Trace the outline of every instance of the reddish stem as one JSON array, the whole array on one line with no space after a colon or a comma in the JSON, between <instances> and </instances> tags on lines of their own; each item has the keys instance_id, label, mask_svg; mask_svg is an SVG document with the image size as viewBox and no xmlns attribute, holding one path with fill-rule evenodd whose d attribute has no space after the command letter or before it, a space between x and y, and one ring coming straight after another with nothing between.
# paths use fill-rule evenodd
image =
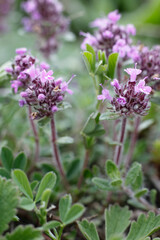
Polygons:
<instances>
[{"instance_id":1,"label":"reddish stem","mask_svg":"<svg viewBox=\"0 0 160 240\"><path fill-rule=\"evenodd\" d=\"M34 137L35 141L35 163L37 163L39 159L39 138L35 123L34 122L34 121L31 116L32 110L30 105L28 108L28 112L30 123Z\"/></svg>"},{"instance_id":2,"label":"reddish stem","mask_svg":"<svg viewBox=\"0 0 160 240\"><path fill-rule=\"evenodd\" d=\"M122 145L117 146L116 149L114 161L118 166L120 163L122 150L123 150L124 141L125 133L126 128L127 118L123 118L122 121L122 125L121 130L119 143Z\"/></svg>"},{"instance_id":3,"label":"reddish stem","mask_svg":"<svg viewBox=\"0 0 160 240\"><path fill-rule=\"evenodd\" d=\"M59 151L56 143L57 137L55 123L54 116L52 116L51 121L51 127L52 141L52 145L53 151L55 158L57 164L61 175L63 179L66 182L65 174L61 163L60 158Z\"/></svg>"},{"instance_id":4,"label":"reddish stem","mask_svg":"<svg viewBox=\"0 0 160 240\"><path fill-rule=\"evenodd\" d=\"M131 160L131 158L132 158L136 143L138 131L139 123L140 125L141 118L138 116L135 120L134 124L134 128L132 134L130 143L129 150L126 161L126 170L130 164Z\"/></svg>"}]
</instances>

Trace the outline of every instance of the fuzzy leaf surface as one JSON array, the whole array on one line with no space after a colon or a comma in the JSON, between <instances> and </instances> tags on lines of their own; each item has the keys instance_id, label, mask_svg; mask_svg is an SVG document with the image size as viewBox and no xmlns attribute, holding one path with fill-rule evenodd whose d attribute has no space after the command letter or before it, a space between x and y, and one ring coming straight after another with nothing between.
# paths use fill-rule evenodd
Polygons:
<instances>
[{"instance_id":1,"label":"fuzzy leaf surface","mask_svg":"<svg viewBox=\"0 0 160 240\"><path fill-rule=\"evenodd\" d=\"M20 226L15 229L12 233L7 233L4 239L5 240L23 240L21 239L28 240L44 240L44 238L43 238L40 230L32 227L31 225L24 227ZM3 240L3 238L1 239L0 237L0 240Z\"/></svg>"},{"instance_id":2,"label":"fuzzy leaf surface","mask_svg":"<svg viewBox=\"0 0 160 240\"><path fill-rule=\"evenodd\" d=\"M99 237L94 223L91 222L90 224L87 220L83 220L83 221L78 223L78 225L82 233L85 237L87 240L99 240Z\"/></svg>"},{"instance_id":3,"label":"fuzzy leaf surface","mask_svg":"<svg viewBox=\"0 0 160 240\"><path fill-rule=\"evenodd\" d=\"M110 240L117 236L118 235L123 234L123 233L129 225L130 223L131 211L128 210L128 207L125 207L121 208L120 206L116 205L109 207L109 210L106 209L105 212L105 238L106 240Z\"/></svg>"},{"instance_id":4,"label":"fuzzy leaf surface","mask_svg":"<svg viewBox=\"0 0 160 240\"><path fill-rule=\"evenodd\" d=\"M143 214L142 214L139 216L137 221L132 222L130 230L126 240L144 240L144 239L160 229L160 215L156 216L155 215L153 212L149 212L148 216L147 217Z\"/></svg>"},{"instance_id":5,"label":"fuzzy leaf surface","mask_svg":"<svg viewBox=\"0 0 160 240\"><path fill-rule=\"evenodd\" d=\"M48 172L43 178L41 181L40 185L39 186L37 194L35 200L35 202L37 202L41 199L42 193L43 195L44 190L48 188L49 189L53 189L54 185L55 187L56 179L56 174L52 172Z\"/></svg>"},{"instance_id":6,"label":"fuzzy leaf surface","mask_svg":"<svg viewBox=\"0 0 160 240\"><path fill-rule=\"evenodd\" d=\"M16 213L16 208L18 205L18 192L17 190L10 180L6 180L6 179L0 177L0 234L2 234L8 227L9 222L12 220Z\"/></svg>"},{"instance_id":7,"label":"fuzzy leaf surface","mask_svg":"<svg viewBox=\"0 0 160 240\"><path fill-rule=\"evenodd\" d=\"M12 176L14 181L22 192L23 192L25 196L31 199L33 199L33 195L32 192L28 179L26 175L22 170L18 169L17 169L13 171Z\"/></svg>"}]
</instances>

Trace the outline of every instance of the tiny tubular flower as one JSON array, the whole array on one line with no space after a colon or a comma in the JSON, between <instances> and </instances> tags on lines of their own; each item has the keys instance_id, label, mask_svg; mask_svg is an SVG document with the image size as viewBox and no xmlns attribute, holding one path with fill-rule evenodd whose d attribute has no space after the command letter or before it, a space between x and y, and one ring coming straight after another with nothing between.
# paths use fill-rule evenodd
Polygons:
<instances>
[{"instance_id":1,"label":"tiny tubular flower","mask_svg":"<svg viewBox=\"0 0 160 240\"><path fill-rule=\"evenodd\" d=\"M115 23L115 22L119 21L120 17L121 19L121 14L118 13L118 10L117 10L110 12L108 15L108 19Z\"/></svg>"},{"instance_id":2,"label":"tiny tubular flower","mask_svg":"<svg viewBox=\"0 0 160 240\"><path fill-rule=\"evenodd\" d=\"M135 93L137 93L141 92L146 94L147 95L151 93L152 89L150 86L145 86L145 79L141 80L139 82L135 87Z\"/></svg>"},{"instance_id":3,"label":"tiny tubular flower","mask_svg":"<svg viewBox=\"0 0 160 240\"><path fill-rule=\"evenodd\" d=\"M139 75L142 71L142 70L134 68L128 68L123 71L127 72L130 76L130 81L135 81L138 74Z\"/></svg>"}]
</instances>

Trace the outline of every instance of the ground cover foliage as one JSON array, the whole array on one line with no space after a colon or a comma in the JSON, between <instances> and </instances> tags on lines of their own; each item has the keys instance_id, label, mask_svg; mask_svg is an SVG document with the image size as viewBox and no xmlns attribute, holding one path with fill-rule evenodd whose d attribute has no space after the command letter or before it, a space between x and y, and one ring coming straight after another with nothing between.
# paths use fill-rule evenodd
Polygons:
<instances>
[{"instance_id":1,"label":"ground cover foliage","mask_svg":"<svg viewBox=\"0 0 160 240\"><path fill-rule=\"evenodd\" d=\"M17 0L0 2L0 41L1 45L0 68L0 221L0 240L45 240L54 239L77 240L81 239L94 240L160 240L160 212L159 208L160 188L159 174L160 166L160 127L159 112L160 96L159 92L160 76L160 41L159 31L160 21L159 17L160 1L102 1L83 1L29 0L25 1Z\"/></svg>"}]
</instances>

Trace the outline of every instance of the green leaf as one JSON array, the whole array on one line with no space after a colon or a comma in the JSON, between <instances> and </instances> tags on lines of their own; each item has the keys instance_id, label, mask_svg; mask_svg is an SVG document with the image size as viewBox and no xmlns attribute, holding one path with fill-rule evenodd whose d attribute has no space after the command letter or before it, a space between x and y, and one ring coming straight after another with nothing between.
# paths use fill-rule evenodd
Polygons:
<instances>
[{"instance_id":1,"label":"green leaf","mask_svg":"<svg viewBox=\"0 0 160 240\"><path fill-rule=\"evenodd\" d=\"M94 223L91 222L90 224L87 220L82 220L84 221L78 222L78 227L79 225L80 230L84 236L87 240L99 240L99 237L95 226Z\"/></svg>"},{"instance_id":2,"label":"green leaf","mask_svg":"<svg viewBox=\"0 0 160 240\"><path fill-rule=\"evenodd\" d=\"M83 205L79 204L75 204L71 207L72 200L71 195L66 195L60 199L59 206L59 212L60 218L64 225L70 224L70 223L74 221L82 215L84 211L84 209Z\"/></svg>"},{"instance_id":3,"label":"green leaf","mask_svg":"<svg viewBox=\"0 0 160 240\"><path fill-rule=\"evenodd\" d=\"M145 130L151 126L151 124L152 126L155 121L153 119L149 119L144 121L139 125L138 131L139 133Z\"/></svg>"},{"instance_id":4,"label":"green leaf","mask_svg":"<svg viewBox=\"0 0 160 240\"><path fill-rule=\"evenodd\" d=\"M12 220L16 213L16 209L18 206L18 192L17 190L11 181L12 180L7 180L3 178L0 177L0 234L2 234L8 227L9 222Z\"/></svg>"},{"instance_id":5,"label":"green leaf","mask_svg":"<svg viewBox=\"0 0 160 240\"><path fill-rule=\"evenodd\" d=\"M129 185L133 186L139 176L140 176L141 172L141 164L140 164L136 162L134 163L133 163L127 174L125 181L125 185L127 186Z\"/></svg>"},{"instance_id":6,"label":"green leaf","mask_svg":"<svg viewBox=\"0 0 160 240\"><path fill-rule=\"evenodd\" d=\"M70 103L64 101L63 103L62 101L62 103L58 105L58 111L62 111L72 107Z\"/></svg>"},{"instance_id":7,"label":"green leaf","mask_svg":"<svg viewBox=\"0 0 160 240\"><path fill-rule=\"evenodd\" d=\"M45 202L45 208L47 208L47 207L51 193L51 189L45 189L43 193L41 198L41 202Z\"/></svg>"},{"instance_id":8,"label":"green leaf","mask_svg":"<svg viewBox=\"0 0 160 240\"><path fill-rule=\"evenodd\" d=\"M95 64L94 57L92 53L87 51L85 51L82 53L85 64L89 73L92 72L94 72L95 68Z\"/></svg>"},{"instance_id":9,"label":"green leaf","mask_svg":"<svg viewBox=\"0 0 160 240\"><path fill-rule=\"evenodd\" d=\"M32 181L30 185L32 190L32 191L36 189L39 183L37 180L33 180L35 181Z\"/></svg>"},{"instance_id":10,"label":"green leaf","mask_svg":"<svg viewBox=\"0 0 160 240\"><path fill-rule=\"evenodd\" d=\"M111 183L112 186L116 187L120 187L122 184L122 180L120 179L115 179L117 180L112 180Z\"/></svg>"},{"instance_id":11,"label":"green leaf","mask_svg":"<svg viewBox=\"0 0 160 240\"><path fill-rule=\"evenodd\" d=\"M107 120L114 120L119 118L120 116L120 114L112 112L106 112L101 114L99 119L100 121Z\"/></svg>"},{"instance_id":12,"label":"green leaf","mask_svg":"<svg viewBox=\"0 0 160 240\"><path fill-rule=\"evenodd\" d=\"M25 170L27 162L27 160L25 154L22 152L18 154L15 159L13 164L13 168L17 168L23 170Z\"/></svg>"},{"instance_id":13,"label":"green leaf","mask_svg":"<svg viewBox=\"0 0 160 240\"><path fill-rule=\"evenodd\" d=\"M81 163L80 159L74 159L70 164L67 170L67 179L71 180L78 177L79 175L81 164Z\"/></svg>"},{"instance_id":14,"label":"green leaf","mask_svg":"<svg viewBox=\"0 0 160 240\"><path fill-rule=\"evenodd\" d=\"M0 176L5 177L5 178L10 179L10 175L8 171L4 168L1 168L0 166Z\"/></svg>"},{"instance_id":15,"label":"green leaf","mask_svg":"<svg viewBox=\"0 0 160 240\"><path fill-rule=\"evenodd\" d=\"M132 222L130 230L126 240L144 240L144 239L160 229L160 215L156 216L155 215L153 212L149 212L148 216L146 216L143 214L141 214L138 218L137 222L134 221Z\"/></svg>"},{"instance_id":16,"label":"green leaf","mask_svg":"<svg viewBox=\"0 0 160 240\"><path fill-rule=\"evenodd\" d=\"M80 217L81 217L85 210L84 206L82 204L76 203L78 204L75 204L71 207L67 213L63 222L65 225L69 224L73 222L79 218Z\"/></svg>"},{"instance_id":17,"label":"green leaf","mask_svg":"<svg viewBox=\"0 0 160 240\"><path fill-rule=\"evenodd\" d=\"M24 197L22 197L20 201L20 206L19 207L28 211L32 211L34 209L35 205L35 204L32 199Z\"/></svg>"},{"instance_id":18,"label":"green leaf","mask_svg":"<svg viewBox=\"0 0 160 240\"><path fill-rule=\"evenodd\" d=\"M58 221L52 220L54 221L50 221L44 224L43 226L43 230L45 231L53 229L60 226L62 224Z\"/></svg>"},{"instance_id":19,"label":"green leaf","mask_svg":"<svg viewBox=\"0 0 160 240\"><path fill-rule=\"evenodd\" d=\"M115 163L111 160L107 160L106 163L106 172L109 177L113 180L117 180L118 179L119 181L120 177L120 173Z\"/></svg>"},{"instance_id":20,"label":"green leaf","mask_svg":"<svg viewBox=\"0 0 160 240\"><path fill-rule=\"evenodd\" d=\"M106 179L96 177L92 179L92 181L99 189L109 191L113 189L110 184L108 180Z\"/></svg>"},{"instance_id":21,"label":"green leaf","mask_svg":"<svg viewBox=\"0 0 160 240\"><path fill-rule=\"evenodd\" d=\"M43 238L40 230L32 227L33 226L29 225L25 227L20 226L15 229L12 233L7 233L5 237L5 240L23 240L21 239L28 240L41 240L45 239Z\"/></svg>"},{"instance_id":22,"label":"green leaf","mask_svg":"<svg viewBox=\"0 0 160 240\"><path fill-rule=\"evenodd\" d=\"M155 206L156 205L156 201L157 191L154 189L153 188L150 192L150 200L153 206L154 205Z\"/></svg>"},{"instance_id":23,"label":"green leaf","mask_svg":"<svg viewBox=\"0 0 160 240\"><path fill-rule=\"evenodd\" d=\"M116 68L118 59L118 53L113 53L109 55L108 59L108 63L107 76L111 78L112 80L114 77Z\"/></svg>"},{"instance_id":24,"label":"green leaf","mask_svg":"<svg viewBox=\"0 0 160 240\"><path fill-rule=\"evenodd\" d=\"M93 137L95 136L99 136L105 133L104 127L103 126L99 124L99 121L100 113L96 113L98 112L94 113L94 111L89 117L86 122L81 132L82 135L86 137L87 136Z\"/></svg>"},{"instance_id":25,"label":"green leaf","mask_svg":"<svg viewBox=\"0 0 160 240\"><path fill-rule=\"evenodd\" d=\"M128 210L128 207L125 207L121 208L120 206L116 205L109 207L109 210L106 209L105 212L105 239L107 240L111 240L114 236L118 235L123 234L127 227L129 226L130 222L129 220L131 216L131 211Z\"/></svg>"},{"instance_id":26,"label":"green leaf","mask_svg":"<svg viewBox=\"0 0 160 240\"><path fill-rule=\"evenodd\" d=\"M38 202L40 200L43 193L46 188L48 188L52 190L55 185L56 181L56 176L54 172L48 172L43 178L40 183L37 194L36 195L35 202Z\"/></svg>"},{"instance_id":27,"label":"green leaf","mask_svg":"<svg viewBox=\"0 0 160 240\"><path fill-rule=\"evenodd\" d=\"M11 150L7 147L2 147L1 154L1 158L3 166L9 171L12 169L13 161L13 155Z\"/></svg>"},{"instance_id":28,"label":"green leaf","mask_svg":"<svg viewBox=\"0 0 160 240\"><path fill-rule=\"evenodd\" d=\"M70 144L74 143L74 139L73 138L68 136L66 136L58 138L56 142L59 144Z\"/></svg>"},{"instance_id":29,"label":"green leaf","mask_svg":"<svg viewBox=\"0 0 160 240\"><path fill-rule=\"evenodd\" d=\"M86 50L91 53L92 53L92 60L93 58L92 63L92 69L94 70L95 65L96 61L96 54L93 48L91 48L93 47L88 44L86 44Z\"/></svg>"},{"instance_id":30,"label":"green leaf","mask_svg":"<svg viewBox=\"0 0 160 240\"><path fill-rule=\"evenodd\" d=\"M70 194L68 194L64 196L60 199L59 206L59 213L61 221L64 222L65 220L65 218L70 208L72 203L72 199Z\"/></svg>"},{"instance_id":31,"label":"green leaf","mask_svg":"<svg viewBox=\"0 0 160 240\"><path fill-rule=\"evenodd\" d=\"M12 177L14 181L19 188L24 194L27 197L31 199L33 199L33 195L32 192L28 179L26 175L22 170L17 169L12 172Z\"/></svg>"},{"instance_id":32,"label":"green leaf","mask_svg":"<svg viewBox=\"0 0 160 240\"><path fill-rule=\"evenodd\" d=\"M144 195L148 192L148 189L146 188L144 188L140 190L135 193L135 197L138 198L142 197Z\"/></svg>"}]
</instances>

